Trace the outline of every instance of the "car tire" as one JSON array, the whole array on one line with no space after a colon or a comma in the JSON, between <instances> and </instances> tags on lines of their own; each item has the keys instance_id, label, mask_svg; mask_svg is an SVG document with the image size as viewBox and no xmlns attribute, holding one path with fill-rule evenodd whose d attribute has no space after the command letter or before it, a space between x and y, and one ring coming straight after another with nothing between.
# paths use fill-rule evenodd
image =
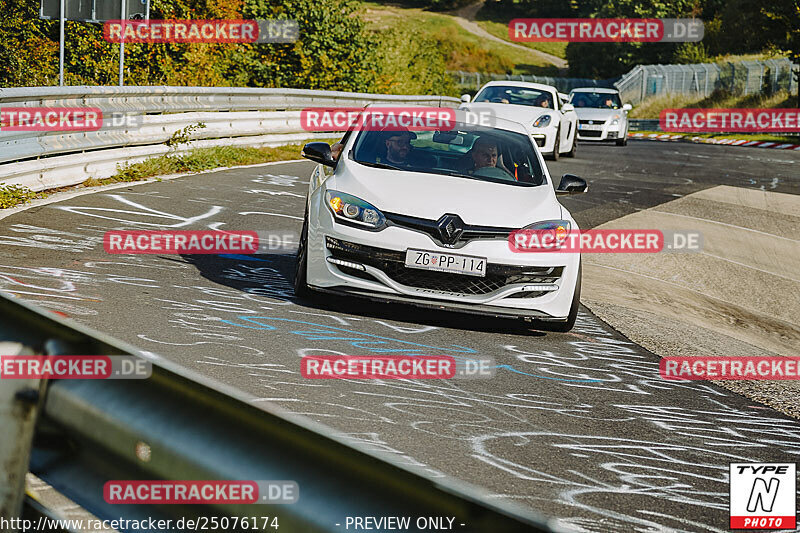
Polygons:
<instances>
[{"instance_id":1,"label":"car tire","mask_svg":"<svg viewBox=\"0 0 800 533\"><path fill-rule=\"evenodd\" d=\"M577 136L576 132L573 136L573 138L572 145L570 150L564 154L566 158L567 157L573 158L576 157L577 145Z\"/></svg>"},{"instance_id":2,"label":"car tire","mask_svg":"<svg viewBox=\"0 0 800 533\"><path fill-rule=\"evenodd\" d=\"M307 266L308 262L307 255L308 225L308 217L306 213L304 219L296 256L296 263L294 281L294 288L295 296L302 299L310 299L313 294L307 283Z\"/></svg>"},{"instance_id":3,"label":"car tire","mask_svg":"<svg viewBox=\"0 0 800 533\"><path fill-rule=\"evenodd\" d=\"M619 146L626 146L628 142L627 134L627 130L622 138L616 140L616 145Z\"/></svg>"},{"instance_id":4,"label":"car tire","mask_svg":"<svg viewBox=\"0 0 800 533\"><path fill-rule=\"evenodd\" d=\"M554 161L558 161L560 153L559 154L560 144L560 124L556 133L553 152L549 155L548 159Z\"/></svg>"}]
</instances>

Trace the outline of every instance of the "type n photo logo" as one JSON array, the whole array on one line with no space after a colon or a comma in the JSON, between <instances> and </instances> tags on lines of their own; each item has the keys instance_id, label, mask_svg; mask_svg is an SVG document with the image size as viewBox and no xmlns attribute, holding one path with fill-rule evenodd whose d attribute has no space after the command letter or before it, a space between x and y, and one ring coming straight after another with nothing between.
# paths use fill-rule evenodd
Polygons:
<instances>
[{"instance_id":1,"label":"type n photo logo","mask_svg":"<svg viewBox=\"0 0 800 533\"><path fill-rule=\"evenodd\" d=\"M796 526L796 463L730 463L730 529L751 529L794 530Z\"/></svg>"}]
</instances>

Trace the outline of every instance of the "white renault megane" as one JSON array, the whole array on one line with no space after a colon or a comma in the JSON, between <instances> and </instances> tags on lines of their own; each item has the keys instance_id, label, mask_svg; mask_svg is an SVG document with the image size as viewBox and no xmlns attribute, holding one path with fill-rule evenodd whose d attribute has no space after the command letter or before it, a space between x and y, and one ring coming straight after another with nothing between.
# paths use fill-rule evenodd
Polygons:
<instances>
[{"instance_id":1,"label":"white renault megane","mask_svg":"<svg viewBox=\"0 0 800 533\"><path fill-rule=\"evenodd\" d=\"M522 228L573 231L579 229L569 213L556 199L556 195L586 192L587 184L583 179L565 174L557 190L525 125L497 118L491 127L469 124L464 111L456 111L454 128L444 131L405 130L399 131L350 131L337 147L335 159L328 143L308 143L301 155L319 164L312 173L298 252L295 282L296 293L302 297L318 293L359 296L381 301L398 301L423 306L548 322L547 328L566 332L574 326L580 297L581 263L580 253L513 251L508 235Z\"/></svg>"}]
</instances>

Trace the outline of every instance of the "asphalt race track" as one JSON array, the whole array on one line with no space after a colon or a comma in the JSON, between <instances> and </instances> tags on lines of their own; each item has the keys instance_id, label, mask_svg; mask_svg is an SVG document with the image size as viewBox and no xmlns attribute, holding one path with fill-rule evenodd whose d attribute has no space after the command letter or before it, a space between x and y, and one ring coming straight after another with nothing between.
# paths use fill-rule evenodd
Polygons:
<instances>
[{"instance_id":1,"label":"asphalt race track","mask_svg":"<svg viewBox=\"0 0 800 533\"><path fill-rule=\"evenodd\" d=\"M0 289L74 319L249 393L257 405L270 403L328 425L356 444L376 450L426 476L451 476L485 488L488 499L508 498L585 531L728 531L728 462L795 462L800 451L800 423L709 383L666 383L658 375L658 357L633 344L583 309L571 334L543 333L527 329L523 323L343 299L316 304L293 300L294 255L290 252L252 256L109 255L103 251L102 235L110 229L212 229L299 232L311 162L294 162L223 171L94 193L23 211L0 221ZM632 141L627 147L579 145L578 158L547 163L554 177L570 171L590 182L589 194L563 200L583 229L719 184L800 194L800 152L667 142ZM492 356L500 365L493 379L351 381L303 379L299 373L300 356L390 354Z\"/></svg>"}]
</instances>

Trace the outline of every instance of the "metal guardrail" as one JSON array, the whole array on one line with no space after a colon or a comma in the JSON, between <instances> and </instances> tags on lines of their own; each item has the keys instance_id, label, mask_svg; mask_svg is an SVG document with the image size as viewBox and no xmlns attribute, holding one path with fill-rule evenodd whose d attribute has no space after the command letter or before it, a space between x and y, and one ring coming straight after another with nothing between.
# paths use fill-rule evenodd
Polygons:
<instances>
[{"instance_id":1,"label":"metal guardrail","mask_svg":"<svg viewBox=\"0 0 800 533\"><path fill-rule=\"evenodd\" d=\"M135 162L170 151L163 143L183 128L202 122L208 127L193 132L190 137L194 141L191 145L174 148L172 152L181 153L197 147L225 145L250 146L272 146L304 140L315 135L302 129L299 110L308 107L362 107L370 103L386 103L457 107L459 99L442 96L386 95L293 89L176 87L73 87L0 88L0 107L97 107L105 114L127 113L140 122L134 128L104 128L95 132L55 132L21 133L0 130L0 183L26 186L34 191L79 184L89 178L104 178L115 174L118 164Z\"/></svg>"},{"instance_id":2,"label":"metal guardrail","mask_svg":"<svg viewBox=\"0 0 800 533\"><path fill-rule=\"evenodd\" d=\"M371 452L362 451L340 439L326 427L270 406L255 407L243 393L206 379L157 356L148 355L153 364L152 378L144 380L64 380L47 382L39 400L36 394L14 395L15 381L0 379L0 421L5 433L9 401L13 410L26 401L28 410L40 405L30 471L101 519L168 519L217 516L239 517L276 516L283 531L312 532L341 531L346 516L454 516L463 532L552 532L545 521L515 506L482 501L480 491L455 481L424 478ZM165 505L161 506L109 505L102 499L105 481L130 479L215 480L293 480L299 484L300 496L296 503L279 505ZM145 356L138 349L0 294L0 342L14 343L38 354L123 355ZM18 517L19 482L15 482L11 492L0 493L2 516ZM17 432L12 438L19 457L27 456L30 435ZM150 449L146 459L134 451L144 444ZM18 460L11 464L18 476L23 463ZM0 455L8 454L4 444Z\"/></svg>"},{"instance_id":3,"label":"metal guardrail","mask_svg":"<svg viewBox=\"0 0 800 533\"><path fill-rule=\"evenodd\" d=\"M628 131L661 131L660 126L660 119L628 119Z\"/></svg>"}]
</instances>

